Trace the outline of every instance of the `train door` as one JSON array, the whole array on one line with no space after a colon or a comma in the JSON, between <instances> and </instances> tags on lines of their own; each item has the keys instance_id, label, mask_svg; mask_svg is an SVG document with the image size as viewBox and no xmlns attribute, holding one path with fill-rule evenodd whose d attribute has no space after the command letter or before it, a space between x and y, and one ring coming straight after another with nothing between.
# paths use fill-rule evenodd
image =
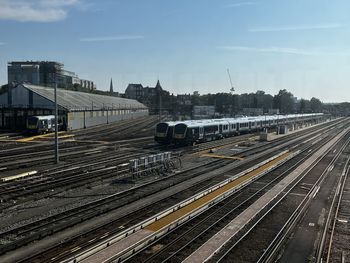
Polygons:
<instances>
[{"instance_id":1,"label":"train door","mask_svg":"<svg viewBox=\"0 0 350 263\"><path fill-rule=\"evenodd\" d=\"M204 135L204 128L203 127L199 127L199 138L200 140L203 139Z\"/></svg>"},{"instance_id":2,"label":"train door","mask_svg":"<svg viewBox=\"0 0 350 263\"><path fill-rule=\"evenodd\" d=\"M252 126L252 122L249 121L248 124L249 122L249 130L251 130Z\"/></svg>"},{"instance_id":3,"label":"train door","mask_svg":"<svg viewBox=\"0 0 350 263\"><path fill-rule=\"evenodd\" d=\"M222 130L223 132L222 128L222 124L219 124L219 134L222 134Z\"/></svg>"}]
</instances>

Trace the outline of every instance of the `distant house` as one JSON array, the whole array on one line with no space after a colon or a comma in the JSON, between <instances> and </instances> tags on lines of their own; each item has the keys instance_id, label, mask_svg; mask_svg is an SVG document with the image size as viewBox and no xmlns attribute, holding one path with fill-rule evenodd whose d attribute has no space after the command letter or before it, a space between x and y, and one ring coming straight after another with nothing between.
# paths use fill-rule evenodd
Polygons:
<instances>
[{"instance_id":1,"label":"distant house","mask_svg":"<svg viewBox=\"0 0 350 263\"><path fill-rule=\"evenodd\" d=\"M150 86L143 87L143 85L141 84L129 84L127 88L126 87L125 96L126 98L135 99L141 101L148 100L158 95L160 91L161 93L163 90L160 84L159 79L155 87L148 87Z\"/></svg>"},{"instance_id":2,"label":"distant house","mask_svg":"<svg viewBox=\"0 0 350 263\"><path fill-rule=\"evenodd\" d=\"M185 105L189 106L192 105L191 96L190 94L179 94L178 96L177 94L176 101L178 105Z\"/></svg>"},{"instance_id":3,"label":"distant house","mask_svg":"<svg viewBox=\"0 0 350 263\"><path fill-rule=\"evenodd\" d=\"M211 105L205 105L203 106L194 106L193 109L193 118L197 119L212 118L215 116L215 106Z\"/></svg>"},{"instance_id":4,"label":"distant house","mask_svg":"<svg viewBox=\"0 0 350 263\"><path fill-rule=\"evenodd\" d=\"M139 100L143 98L144 96L144 89L142 85L143 84L129 84L126 90L125 91L125 97L127 98Z\"/></svg>"}]
</instances>

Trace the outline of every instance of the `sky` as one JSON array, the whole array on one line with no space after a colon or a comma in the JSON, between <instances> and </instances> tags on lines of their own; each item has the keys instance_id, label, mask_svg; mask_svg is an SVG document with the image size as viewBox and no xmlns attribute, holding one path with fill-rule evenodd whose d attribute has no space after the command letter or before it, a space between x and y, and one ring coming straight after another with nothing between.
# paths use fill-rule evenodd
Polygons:
<instances>
[{"instance_id":1,"label":"sky","mask_svg":"<svg viewBox=\"0 0 350 263\"><path fill-rule=\"evenodd\" d=\"M111 77L115 91L124 92L129 83L140 83L146 86L155 86L158 78L163 88L175 94L192 93L197 90L201 94L221 92L229 92L231 86L227 72L228 68L237 94L261 91L276 95L280 89L286 89L299 98L317 97L324 102L337 102L350 101L350 1L346 0L245 0L63 0L0 0L0 84L7 84L7 62L19 60L53 60L63 63L66 69L76 72L79 77L95 81L99 90L108 90Z\"/></svg>"}]
</instances>

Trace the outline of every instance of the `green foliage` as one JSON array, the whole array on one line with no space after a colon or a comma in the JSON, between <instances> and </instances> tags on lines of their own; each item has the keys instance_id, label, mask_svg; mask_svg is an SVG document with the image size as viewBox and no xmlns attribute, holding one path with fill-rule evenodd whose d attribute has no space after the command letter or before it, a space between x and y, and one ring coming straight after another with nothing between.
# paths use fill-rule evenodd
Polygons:
<instances>
[{"instance_id":1,"label":"green foliage","mask_svg":"<svg viewBox=\"0 0 350 263\"><path fill-rule=\"evenodd\" d=\"M277 109L279 109L280 113L286 114L295 112L294 102L294 98L293 94L284 89L282 90L280 90L278 94L273 97L273 107Z\"/></svg>"},{"instance_id":2,"label":"green foliage","mask_svg":"<svg viewBox=\"0 0 350 263\"><path fill-rule=\"evenodd\" d=\"M9 89L9 85L7 84L0 86L0 94L2 94L8 91Z\"/></svg>"}]
</instances>

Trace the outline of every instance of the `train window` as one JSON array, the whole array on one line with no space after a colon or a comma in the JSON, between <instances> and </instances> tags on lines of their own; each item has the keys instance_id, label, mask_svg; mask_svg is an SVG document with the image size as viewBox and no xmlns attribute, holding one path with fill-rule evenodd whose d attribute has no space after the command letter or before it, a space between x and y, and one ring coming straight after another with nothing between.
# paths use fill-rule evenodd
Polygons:
<instances>
[{"instance_id":1,"label":"train window","mask_svg":"<svg viewBox=\"0 0 350 263\"><path fill-rule=\"evenodd\" d=\"M208 126L204 127L204 131L207 133L212 133L218 131L218 126L216 125L212 125L214 126Z\"/></svg>"},{"instance_id":2,"label":"train window","mask_svg":"<svg viewBox=\"0 0 350 263\"><path fill-rule=\"evenodd\" d=\"M28 125L37 125L37 123L38 119L35 117L29 117L27 121L28 123Z\"/></svg>"},{"instance_id":3,"label":"train window","mask_svg":"<svg viewBox=\"0 0 350 263\"><path fill-rule=\"evenodd\" d=\"M175 133L178 134L184 134L187 128L187 125L183 124L177 124L175 127Z\"/></svg>"},{"instance_id":4,"label":"train window","mask_svg":"<svg viewBox=\"0 0 350 263\"><path fill-rule=\"evenodd\" d=\"M158 124L156 130L157 128L157 132L165 133L168 127L168 124L166 123L160 123Z\"/></svg>"}]
</instances>

